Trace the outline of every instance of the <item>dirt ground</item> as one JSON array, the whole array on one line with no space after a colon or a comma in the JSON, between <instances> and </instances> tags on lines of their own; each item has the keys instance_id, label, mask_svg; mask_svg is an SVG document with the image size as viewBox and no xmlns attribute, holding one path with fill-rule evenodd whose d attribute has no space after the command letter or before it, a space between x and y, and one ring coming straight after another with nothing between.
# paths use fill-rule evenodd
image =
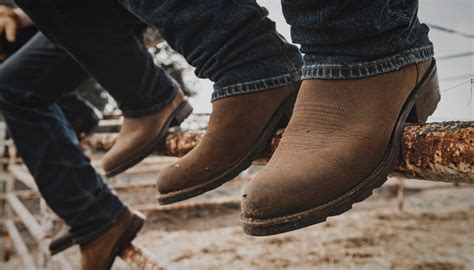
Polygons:
<instances>
[{"instance_id":1,"label":"dirt ground","mask_svg":"<svg viewBox=\"0 0 474 270\"><path fill-rule=\"evenodd\" d=\"M165 231L149 229L136 241L156 254L169 269L474 269L474 189L434 185L409 193L406 199L406 212L397 211L394 199L381 192L368 201L342 216L331 218L326 223L290 233L264 238L247 237L241 230L238 224L238 212L228 218L235 220L237 224L205 230L193 230Z\"/></svg>"},{"instance_id":2,"label":"dirt ground","mask_svg":"<svg viewBox=\"0 0 474 270\"><path fill-rule=\"evenodd\" d=\"M392 180L376 191L374 195L362 203L356 205L354 209L341 216L330 218L327 222L290 233L269 237L258 238L246 236L240 228L238 207L224 207L203 211L178 212L155 214L150 215L144 230L135 241L136 244L149 250L167 269L328 269L398 269L429 270L474 269L474 187L470 186L411 180L405 181L405 211L399 211L397 206L395 182ZM245 180L245 175L195 200L238 198L241 186ZM118 193L124 200L133 204L141 204L154 203L154 189ZM9 262L0 264L0 269L22 269L16 257ZM79 262L78 248L74 248L66 252L68 259L77 266ZM119 258L114 265L115 270L130 269ZM127 176L128 181L137 181ZM143 175L141 180L147 181Z\"/></svg>"}]
</instances>

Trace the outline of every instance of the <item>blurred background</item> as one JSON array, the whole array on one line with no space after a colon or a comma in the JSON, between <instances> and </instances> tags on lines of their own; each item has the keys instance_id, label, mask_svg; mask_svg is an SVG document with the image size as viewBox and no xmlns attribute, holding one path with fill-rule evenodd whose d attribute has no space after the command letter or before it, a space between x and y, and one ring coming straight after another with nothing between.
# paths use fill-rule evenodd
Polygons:
<instances>
[{"instance_id":1,"label":"blurred background","mask_svg":"<svg viewBox=\"0 0 474 270\"><path fill-rule=\"evenodd\" d=\"M343 215L329 218L327 222L289 233L265 238L249 237L242 232L239 222L239 199L242 185L262 168L255 164L233 180L221 187L191 200L180 206L165 208L158 207L155 198L156 172L177 158L154 155L122 175L104 180L116 190L121 199L146 213L148 217L147 223L135 243L148 250L150 255L166 269L272 269L327 269L474 270L474 185L392 178L366 201L355 205L354 209ZM428 121L472 121L474 117L473 93L474 67L474 0L420 0L419 16L421 21L431 26L430 37L435 46L442 98L437 110ZM176 54L163 42L149 49L156 61L171 73L184 87L188 93L196 114L207 114L211 112L212 83L195 77L193 70L180 55ZM36 192L16 181L15 191L24 195L21 202L42 222L49 217L44 224L52 223L50 238L66 227L48 211ZM96 105L100 110L111 112L117 109L114 100L93 81L89 81L78 89L78 93ZM107 144L107 139L115 136L120 126L120 115L109 114L104 117L94 135L102 136L102 147ZM279 0L256 0L268 9L279 30L287 39L291 39L289 26L285 23ZM4 240L5 232L0 228L0 253L4 258L0 262L0 269L23 269L21 261ZM38 244L20 222L16 222L21 234L38 265L45 265L42 269L57 269L47 262ZM205 129L207 115L194 116L185 126L191 129ZM76 247L63 253L75 270L79 264L79 253ZM89 146L84 148L92 160L93 166L98 165L104 152ZM115 270L132 269L120 259L113 265ZM7 182L11 178L11 174L0 172L0 180ZM23 175L28 174L23 167Z\"/></svg>"}]
</instances>

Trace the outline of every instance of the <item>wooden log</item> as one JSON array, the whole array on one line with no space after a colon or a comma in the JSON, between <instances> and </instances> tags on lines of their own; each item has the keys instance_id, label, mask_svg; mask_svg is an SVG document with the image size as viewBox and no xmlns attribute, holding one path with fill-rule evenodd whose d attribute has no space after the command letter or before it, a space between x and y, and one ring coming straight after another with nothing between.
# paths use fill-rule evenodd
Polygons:
<instances>
[{"instance_id":1,"label":"wooden log","mask_svg":"<svg viewBox=\"0 0 474 270\"><path fill-rule=\"evenodd\" d=\"M398 164L392 175L404 178L414 178L424 180L474 184L474 121L466 122L452 122L417 124L406 125L405 129L401 152ZM157 149L158 154L173 156L183 156L195 147L203 135L205 131L183 131L171 129L164 145ZM105 133L103 134L94 134L84 139L83 146L105 151L111 148L116 139L117 133ZM261 165L266 163L278 145L283 134L283 130L279 130L274 136L259 159L254 162Z\"/></svg>"},{"instance_id":2,"label":"wooden log","mask_svg":"<svg viewBox=\"0 0 474 270\"><path fill-rule=\"evenodd\" d=\"M122 124L123 123L123 119L119 118L120 119L113 119L101 120L98 125L93 130L93 132L97 133L112 132L119 132Z\"/></svg>"},{"instance_id":3,"label":"wooden log","mask_svg":"<svg viewBox=\"0 0 474 270\"><path fill-rule=\"evenodd\" d=\"M115 111L106 112L102 112L103 119L106 120L114 119L118 119L122 117L122 112L118 110L113 110Z\"/></svg>"},{"instance_id":4,"label":"wooden log","mask_svg":"<svg viewBox=\"0 0 474 270\"><path fill-rule=\"evenodd\" d=\"M437 181L474 184L474 122L455 122L433 123L422 125L407 125L405 129L401 155L399 160L399 164L394 173L396 175L410 178L425 179Z\"/></svg>"},{"instance_id":5,"label":"wooden log","mask_svg":"<svg viewBox=\"0 0 474 270\"><path fill-rule=\"evenodd\" d=\"M13 243L13 245L23 264L25 270L32 270L36 269L36 267L33 261L33 259L28 250L25 243L13 222L14 221L8 220L4 222L4 225Z\"/></svg>"},{"instance_id":6,"label":"wooden log","mask_svg":"<svg viewBox=\"0 0 474 270\"><path fill-rule=\"evenodd\" d=\"M160 265L158 261L154 258L152 254L143 248L135 246L133 244L121 252L120 256L130 267L131 269L150 270L159 270L166 269Z\"/></svg>"}]
</instances>

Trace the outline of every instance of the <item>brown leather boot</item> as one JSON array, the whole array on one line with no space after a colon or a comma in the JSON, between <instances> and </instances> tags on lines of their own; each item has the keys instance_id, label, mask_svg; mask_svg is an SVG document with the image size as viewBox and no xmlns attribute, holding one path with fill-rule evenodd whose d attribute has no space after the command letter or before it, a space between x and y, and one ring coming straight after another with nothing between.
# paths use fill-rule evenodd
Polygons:
<instances>
[{"instance_id":1,"label":"brown leather boot","mask_svg":"<svg viewBox=\"0 0 474 270\"><path fill-rule=\"evenodd\" d=\"M172 126L178 126L192 113L192 108L182 91L179 91L174 100L162 111L148 116L133 118L125 118L117 140L111 149L107 152L102 161L102 166L107 177L111 177L123 172L141 161L150 154L165 140L168 129Z\"/></svg>"},{"instance_id":2,"label":"brown leather boot","mask_svg":"<svg viewBox=\"0 0 474 270\"><path fill-rule=\"evenodd\" d=\"M213 109L206 134L195 148L185 156L171 165L159 172L157 186L159 193L158 198L159 204L167 204L193 197L215 188L234 178L242 171L249 167L254 159L256 159L265 146L288 109L293 105L300 83L282 87L270 90L230 97L218 100L213 103Z\"/></svg>"},{"instance_id":3,"label":"brown leather boot","mask_svg":"<svg viewBox=\"0 0 474 270\"><path fill-rule=\"evenodd\" d=\"M145 218L140 212L133 213L127 209L119 218L116 224L101 236L89 243L80 245L81 257L81 270L106 270L110 269L115 259L120 253L124 249L129 246L132 241L143 226Z\"/></svg>"},{"instance_id":4,"label":"brown leather boot","mask_svg":"<svg viewBox=\"0 0 474 270\"><path fill-rule=\"evenodd\" d=\"M371 195L372 190L382 185L394 167L399 156L404 125L408 122L424 122L435 109L440 97L434 60L406 67L396 71L368 78L348 80L308 80L303 83L296 102L292 117L279 146L269 162L246 186L242 194L242 212L241 219L245 233L252 235L270 235L289 231L325 221L327 217L340 214L350 209L353 204L361 201Z\"/></svg>"}]
</instances>

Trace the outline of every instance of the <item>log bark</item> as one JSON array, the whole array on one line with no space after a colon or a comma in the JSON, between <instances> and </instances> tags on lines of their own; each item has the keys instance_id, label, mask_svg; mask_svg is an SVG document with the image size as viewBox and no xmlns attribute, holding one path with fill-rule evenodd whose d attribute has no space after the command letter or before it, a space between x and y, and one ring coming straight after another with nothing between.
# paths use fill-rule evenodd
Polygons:
<instances>
[{"instance_id":1,"label":"log bark","mask_svg":"<svg viewBox=\"0 0 474 270\"><path fill-rule=\"evenodd\" d=\"M165 268L160 265L157 260L153 258L153 257L149 252L144 249L133 245L131 245L123 251L119 256L129 265L131 269L150 270L161 270Z\"/></svg>"},{"instance_id":2,"label":"log bark","mask_svg":"<svg viewBox=\"0 0 474 270\"><path fill-rule=\"evenodd\" d=\"M405 127L402 149L397 166L391 175L406 178L449 182L474 184L474 121L460 122L451 122L416 124L410 124ZM173 156L183 156L195 147L203 135L205 131L183 131L171 128L166 140L166 144L157 149L158 154ZM83 146L105 151L111 148L117 136L117 133L97 133L87 137L83 141ZM254 162L260 164L266 163L278 145L284 131L280 129L274 136L259 159Z\"/></svg>"}]
</instances>

